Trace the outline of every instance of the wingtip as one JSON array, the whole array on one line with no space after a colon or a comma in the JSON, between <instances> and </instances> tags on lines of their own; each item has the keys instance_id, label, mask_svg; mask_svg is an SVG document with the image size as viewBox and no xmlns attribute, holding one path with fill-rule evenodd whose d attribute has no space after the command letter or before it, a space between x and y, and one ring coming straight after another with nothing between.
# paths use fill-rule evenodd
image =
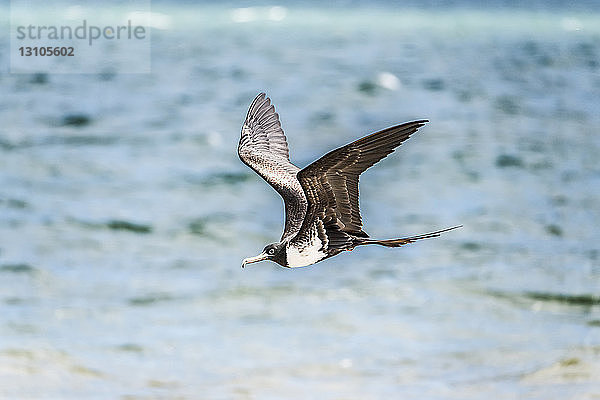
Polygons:
<instances>
[{"instance_id":1,"label":"wingtip","mask_svg":"<svg viewBox=\"0 0 600 400\"><path fill-rule=\"evenodd\" d=\"M426 124L430 122L428 119L420 119L422 120L417 120L412 122L413 126L415 131L420 130L420 128L424 127Z\"/></svg>"},{"instance_id":2,"label":"wingtip","mask_svg":"<svg viewBox=\"0 0 600 400\"><path fill-rule=\"evenodd\" d=\"M265 92L260 92L254 99L250 105L248 109L248 111L246 115L246 121L252 115L260 108L266 103L270 106L270 99L267 97Z\"/></svg>"},{"instance_id":3,"label":"wingtip","mask_svg":"<svg viewBox=\"0 0 600 400\"><path fill-rule=\"evenodd\" d=\"M265 99L270 100L266 97L266 93L264 92L260 92L254 99L251 105L251 107L256 104L260 102L263 102Z\"/></svg>"},{"instance_id":4,"label":"wingtip","mask_svg":"<svg viewBox=\"0 0 600 400\"><path fill-rule=\"evenodd\" d=\"M404 125L411 126L416 130L417 130L424 126L426 124L430 122L428 119L420 119L418 120L414 120L400 125Z\"/></svg>"},{"instance_id":5,"label":"wingtip","mask_svg":"<svg viewBox=\"0 0 600 400\"><path fill-rule=\"evenodd\" d=\"M262 105L266 104L268 106L272 106L271 100L264 91L259 94L260 101Z\"/></svg>"}]
</instances>

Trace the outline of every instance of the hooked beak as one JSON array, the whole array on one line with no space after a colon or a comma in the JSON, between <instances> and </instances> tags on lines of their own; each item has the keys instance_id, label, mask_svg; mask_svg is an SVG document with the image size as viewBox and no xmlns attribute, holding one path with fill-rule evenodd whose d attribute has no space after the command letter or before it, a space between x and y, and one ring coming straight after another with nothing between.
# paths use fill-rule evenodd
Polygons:
<instances>
[{"instance_id":1,"label":"hooked beak","mask_svg":"<svg viewBox=\"0 0 600 400\"><path fill-rule=\"evenodd\" d=\"M242 264L242 268L244 268L246 265L247 264L259 262L267 259L268 257L268 255L263 252L259 255L254 257L250 257L243 260Z\"/></svg>"}]
</instances>

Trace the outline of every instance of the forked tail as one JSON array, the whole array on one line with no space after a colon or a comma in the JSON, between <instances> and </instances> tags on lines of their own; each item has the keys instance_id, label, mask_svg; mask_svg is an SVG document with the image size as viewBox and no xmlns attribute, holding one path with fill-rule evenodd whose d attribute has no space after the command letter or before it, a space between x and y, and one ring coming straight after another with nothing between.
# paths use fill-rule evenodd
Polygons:
<instances>
[{"instance_id":1,"label":"forked tail","mask_svg":"<svg viewBox=\"0 0 600 400\"><path fill-rule=\"evenodd\" d=\"M382 240L368 239L359 238L356 245L367 245L372 244L381 245L387 247L398 247L414 242L418 240L430 238L437 237L442 233L462 227L462 225L456 226L428 233L413 236L402 238Z\"/></svg>"}]
</instances>

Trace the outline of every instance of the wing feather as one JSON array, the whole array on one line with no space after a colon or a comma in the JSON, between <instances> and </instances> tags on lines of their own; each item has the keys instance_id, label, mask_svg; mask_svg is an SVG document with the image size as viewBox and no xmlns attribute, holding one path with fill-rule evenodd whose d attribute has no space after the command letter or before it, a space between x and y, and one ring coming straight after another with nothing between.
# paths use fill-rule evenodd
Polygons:
<instances>
[{"instance_id":1,"label":"wing feather","mask_svg":"<svg viewBox=\"0 0 600 400\"><path fill-rule=\"evenodd\" d=\"M300 228L307 209L307 201L303 190L297 178L297 174L300 169L290 162L288 144L277 113L269 98L264 93L260 93L254 100L250 106L245 120L241 130L241 135L238 147L238 153L240 160L251 168L277 191L283 197L285 208L285 226L281 241L286 240L296 235Z\"/></svg>"},{"instance_id":2,"label":"wing feather","mask_svg":"<svg viewBox=\"0 0 600 400\"><path fill-rule=\"evenodd\" d=\"M359 177L361 173L391 153L412 134L425 124L428 120L420 120L391 127L364 137L358 140L328 153L302 170L298 172L298 178L308 201L308 209L298 236L301 236L312 230L316 220L322 220L330 236L334 236L335 240L330 240L330 245L347 243L349 235L367 238L368 236L362 229L362 220L359 207Z\"/></svg>"}]
</instances>

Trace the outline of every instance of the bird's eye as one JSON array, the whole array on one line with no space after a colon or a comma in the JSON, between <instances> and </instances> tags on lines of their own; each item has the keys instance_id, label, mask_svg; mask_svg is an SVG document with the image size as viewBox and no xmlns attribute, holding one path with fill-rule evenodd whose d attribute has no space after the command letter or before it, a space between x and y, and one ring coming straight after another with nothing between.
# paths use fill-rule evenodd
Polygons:
<instances>
[{"instance_id":1,"label":"bird's eye","mask_svg":"<svg viewBox=\"0 0 600 400\"><path fill-rule=\"evenodd\" d=\"M273 255L275 254L275 250L274 248L270 248L267 252L269 255Z\"/></svg>"}]
</instances>

